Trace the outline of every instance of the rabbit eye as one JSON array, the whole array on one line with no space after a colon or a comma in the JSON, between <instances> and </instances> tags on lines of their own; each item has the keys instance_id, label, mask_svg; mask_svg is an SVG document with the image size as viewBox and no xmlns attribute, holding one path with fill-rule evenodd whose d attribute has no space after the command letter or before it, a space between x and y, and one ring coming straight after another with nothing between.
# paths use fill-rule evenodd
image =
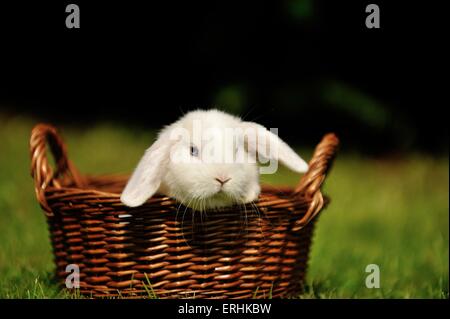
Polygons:
<instances>
[{"instance_id":1,"label":"rabbit eye","mask_svg":"<svg viewBox=\"0 0 450 319\"><path fill-rule=\"evenodd\" d=\"M196 146L192 145L191 147L190 145L190 152L191 156L199 157L198 156L198 148Z\"/></svg>"}]
</instances>

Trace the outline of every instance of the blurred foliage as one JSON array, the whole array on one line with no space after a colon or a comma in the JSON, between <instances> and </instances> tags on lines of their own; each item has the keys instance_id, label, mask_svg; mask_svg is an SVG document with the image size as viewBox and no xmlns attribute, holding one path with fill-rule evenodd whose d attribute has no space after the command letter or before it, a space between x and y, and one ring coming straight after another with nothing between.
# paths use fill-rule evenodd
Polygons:
<instances>
[{"instance_id":1,"label":"blurred foliage","mask_svg":"<svg viewBox=\"0 0 450 319\"><path fill-rule=\"evenodd\" d=\"M311 19L313 15L313 1L311 0L288 0L287 3L288 13L294 18L300 21L303 21Z\"/></svg>"},{"instance_id":2,"label":"blurred foliage","mask_svg":"<svg viewBox=\"0 0 450 319\"><path fill-rule=\"evenodd\" d=\"M31 4L33 8L24 13L20 4L15 4L1 22L6 26L13 25L14 32L8 32L11 28L0 28L3 46L10 49L2 51L3 64L0 82L0 107L10 113L31 115L55 122L75 123L86 126L105 120L113 120L130 125L156 129L175 120L184 111L200 107L219 107L234 113L245 114L251 112L267 126L283 128L282 134L291 142L311 147L323 133L333 130L340 134L345 148L374 155L383 155L406 151L426 151L437 154L448 153L448 131L441 100L436 102L439 90L428 72L439 69L431 66L435 59L426 57L420 52L435 54L425 45L418 46L419 41L431 41L430 32L423 32L421 24L414 25L398 22L421 8L391 1L382 4L387 12L381 30L369 30L364 27L365 5L361 2L313 0L283 0L270 2L222 1L213 3L187 2L178 4L175 11L172 4L164 2L143 4L140 11L131 6L109 7L107 16L121 15L124 19L116 31L105 34L102 19L91 20L88 33L66 35L63 29L53 28L55 14L37 23L32 22L45 13L51 13L51 4ZM87 11L105 10L100 4L93 1L85 4ZM28 55L29 48L34 46L42 48ZM69 76L64 64L71 60ZM156 13L148 20L148 12ZM407 24L410 32L403 30Z\"/></svg>"},{"instance_id":3,"label":"blurred foliage","mask_svg":"<svg viewBox=\"0 0 450 319\"><path fill-rule=\"evenodd\" d=\"M324 84L321 94L324 101L328 103L331 107L337 108L339 112L350 115L355 121L360 121L369 128L372 128L380 130L384 129L388 123L389 111L373 97L371 97L346 84L334 81Z\"/></svg>"},{"instance_id":4,"label":"blurred foliage","mask_svg":"<svg viewBox=\"0 0 450 319\"><path fill-rule=\"evenodd\" d=\"M214 105L223 110L232 114L238 115L242 113L247 103L246 99L246 95L244 89L242 85L230 85L220 89L216 96Z\"/></svg>"},{"instance_id":5,"label":"blurred foliage","mask_svg":"<svg viewBox=\"0 0 450 319\"><path fill-rule=\"evenodd\" d=\"M325 183L324 193L331 197L331 204L322 213L318 222L313 244L308 275L308 290L301 298L448 298L449 244L448 157L435 157L418 153L405 154L396 158L372 159L357 154L341 152ZM66 298L70 296L58 290L51 278L53 266L51 250L45 218L35 198L32 180L29 173L30 166L28 142L30 131L36 120L26 117L5 117L0 115L0 223L0 297L13 298ZM103 122L83 128L66 124L60 128L67 143L70 158L83 174L94 174L127 173L131 171L145 150L153 141L156 132L127 127L110 122ZM276 175L262 175L263 183L295 185L301 177L281 167ZM366 275L365 266L372 263L379 264L381 272L381 289L367 289L364 284ZM306 159L310 158L313 149L298 149L299 154Z\"/></svg>"}]
</instances>

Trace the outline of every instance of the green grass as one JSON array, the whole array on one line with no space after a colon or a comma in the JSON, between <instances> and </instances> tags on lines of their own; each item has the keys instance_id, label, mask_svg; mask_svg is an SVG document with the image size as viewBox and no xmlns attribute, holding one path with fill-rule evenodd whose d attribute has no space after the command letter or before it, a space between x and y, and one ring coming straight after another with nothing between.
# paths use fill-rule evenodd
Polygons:
<instances>
[{"instance_id":1,"label":"green grass","mask_svg":"<svg viewBox=\"0 0 450 319\"><path fill-rule=\"evenodd\" d=\"M408 154L399 158L378 160L360 157L356 154L340 153L323 190L333 199L330 205L321 215L314 239L308 276L308 289L303 298L448 298L449 197L448 192L448 158L435 158L422 154ZM45 218L35 199L29 168L28 139L34 121L28 118L0 116L0 298L71 298L69 294L59 290L51 280L53 265ZM71 159L83 173L101 174L130 172L152 139L152 133L108 123L82 128L64 127L63 131ZM369 289L365 287L365 269L368 264L379 264L381 275L381 289ZM283 168L277 175L263 177L264 181L279 184L295 184L299 177ZM305 158L309 158L311 151L299 151Z\"/></svg>"}]
</instances>

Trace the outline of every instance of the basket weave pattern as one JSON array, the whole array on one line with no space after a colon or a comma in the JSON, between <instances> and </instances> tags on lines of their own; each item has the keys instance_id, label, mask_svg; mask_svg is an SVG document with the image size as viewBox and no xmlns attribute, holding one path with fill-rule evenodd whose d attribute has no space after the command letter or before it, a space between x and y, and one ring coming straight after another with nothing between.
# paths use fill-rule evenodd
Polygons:
<instances>
[{"instance_id":1,"label":"basket weave pattern","mask_svg":"<svg viewBox=\"0 0 450 319\"><path fill-rule=\"evenodd\" d=\"M33 129L30 140L31 162L31 174L34 179L36 196L47 217L56 267L56 276L63 285L67 276L66 265L75 264L80 267L80 292L91 297L115 297L134 298L155 296L162 298L243 298L288 297L302 292L315 218L326 203L320 189L338 146L338 138L333 134L327 134L318 145L309 164L309 171L303 176L295 189L264 187L259 199L254 205L243 205L200 214L180 205L170 198L156 195L138 208L125 207L120 201L120 195L128 176L89 177L80 174L67 157L66 147L56 129L50 125L40 124ZM47 143L55 159L55 169L50 166L46 153Z\"/></svg>"}]
</instances>

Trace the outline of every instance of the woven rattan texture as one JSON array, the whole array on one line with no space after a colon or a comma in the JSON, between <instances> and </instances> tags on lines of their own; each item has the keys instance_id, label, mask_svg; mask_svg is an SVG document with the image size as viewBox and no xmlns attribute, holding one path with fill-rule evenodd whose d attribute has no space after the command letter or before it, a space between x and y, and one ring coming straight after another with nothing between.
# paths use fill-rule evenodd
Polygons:
<instances>
[{"instance_id":1,"label":"woven rattan texture","mask_svg":"<svg viewBox=\"0 0 450 319\"><path fill-rule=\"evenodd\" d=\"M318 145L310 162L309 171L304 175L295 189L264 187L259 199L254 205L248 204L200 214L180 205L168 197L155 196L138 208L125 207L120 201L120 194L127 180L126 176L89 177L80 174L68 159L65 146L56 129L50 125L40 124L33 129L30 142L32 175L34 179L37 199L46 213L55 260L57 278L63 285L67 277L66 266L74 263L80 267L80 293L92 297L113 297L132 298L147 297L172 298L248 298L286 297L298 295L302 292L313 230L317 215L323 207L325 202L320 189L336 152L338 140L334 134L327 134ZM55 157L55 169L51 167L47 159L47 144Z\"/></svg>"}]
</instances>

